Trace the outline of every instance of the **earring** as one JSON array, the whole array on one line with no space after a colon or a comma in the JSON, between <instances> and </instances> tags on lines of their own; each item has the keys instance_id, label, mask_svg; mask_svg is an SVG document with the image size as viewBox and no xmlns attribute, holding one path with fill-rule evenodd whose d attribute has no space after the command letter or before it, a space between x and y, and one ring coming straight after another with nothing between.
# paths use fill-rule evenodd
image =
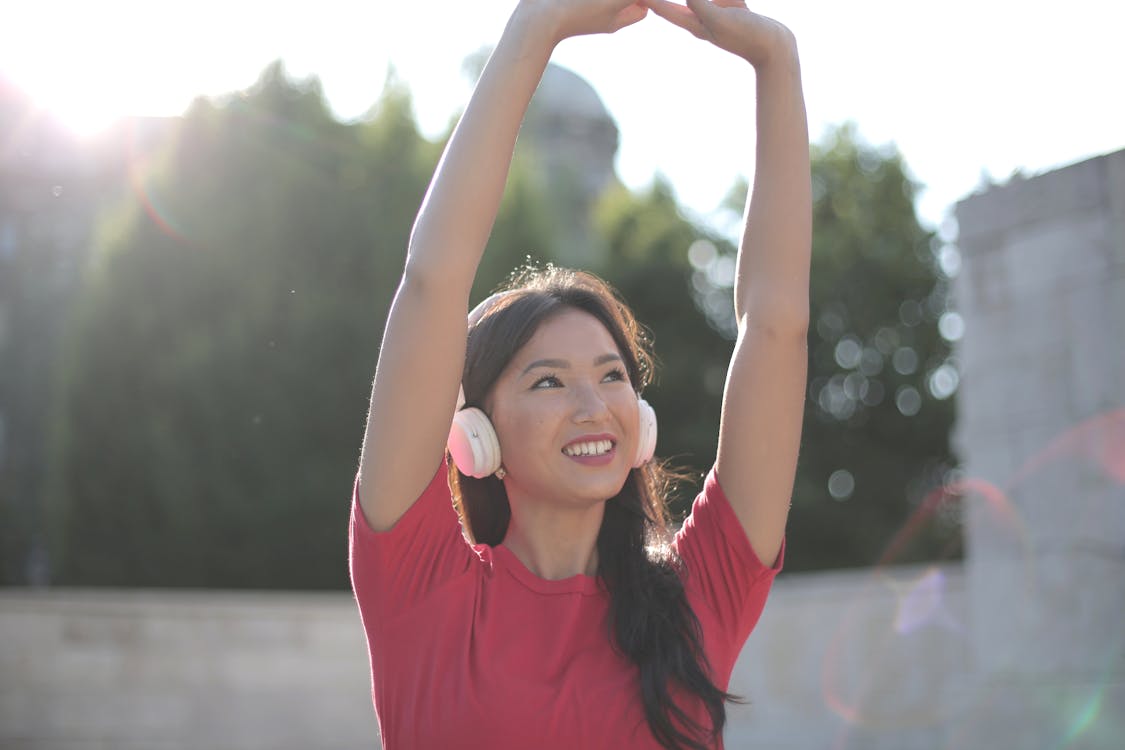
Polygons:
<instances>
[{"instance_id":1,"label":"earring","mask_svg":"<svg viewBox=\"0 0 1125 750\"><path fill-rule=\"evenodd\" d=\"M505 468L501 465L494 474L497 479L502 480L506 477L507 473Z\"/></svg>"}]
</instances>

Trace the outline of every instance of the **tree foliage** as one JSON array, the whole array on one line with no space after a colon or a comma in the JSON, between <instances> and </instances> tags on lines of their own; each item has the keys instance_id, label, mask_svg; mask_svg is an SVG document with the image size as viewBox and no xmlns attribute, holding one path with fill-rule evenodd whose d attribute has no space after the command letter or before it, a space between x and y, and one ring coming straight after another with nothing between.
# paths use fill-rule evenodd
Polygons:
<instances>
[{"instance_id":1,"label":"tree foliage","mask_svg":"<svg viewBox=\"0 0 1125 750\"><path fill-rule=\"evenodd\" d=\"M106 236L69 337L53 454L54 564L59 582L288 587L342 586L346 579L341 542L351 481L387 302L399 277L412 216L420 202L437 150L416 132L408 95L391 82L370 122L348 127L331 118L316 82L294 83L274 64L251 90L220 104L200 100L187 113L161 164L145 181L142 198L125 205Z\"/></svg>"},{"instance_id":2,"label":"tree foliage","mask_svg":"<svg viewBox=\"0 0 1125 750\"><path fill-rule=\"evenodd\" d=\"M402 269L411 226L441 148L418 134L408 93L392 76L368 119L345 125L331 117L316 81L293 82L274 64L252 89L221 102L196 101L132 196L102 226L97 253L69 328L54 404L48 492L54 581L69 584L316 588L346 586L345 533L348 506L384 317ZM927 396L924 377L949 355L934 322L945 301L929 256L929 236L918 227L900 158L862 147L846 129L815 152L816 191L810 393L792 523L790 569L870 563L909 510L919 482L948 461L949 404ZM683 217L670 187L659 180L646 192L611 189L599 203L592 225L605 257L594 269L616 285L652 332L662 365L648 397L661 419L660 451L701 475L713 461L723 381L732 346L729 315L733 245ZM472 296L479 300L525 259L559 262L552 196L534 177L529 155L519 155ZM830 500L828 478L841 468L851 472L856 486L846 502ZM921 396L920 412L909 417L896 406L896 395L909 386ZM905 347L915 351L916 367L894 369Z\"/></svg>"},{"instance_id":3,"label":"tree foliage","mask_svg":"<svg viewBox=\"0 0 1125 750\"><path fill-rule=\"evenodd\" d=\"M917 187L909 178L900 155L892 149L878 149L860 142L851 125L838 128L813 149L814 236L811 287L810 371L800 467L790 530L810 551L800 561L812 567L873 564L895 532L903 526L926 492L939 485L954 462L948 443L954 413L951 395L930 382L935 372L949 362L950 345L939 333L938 321L946 308L947 282L937 269L931 248L935 237L919 225L913 207ZM956 527L929 524L897 560L924 559L939 555L960 537Z\"/></svg>"}]
</instances>

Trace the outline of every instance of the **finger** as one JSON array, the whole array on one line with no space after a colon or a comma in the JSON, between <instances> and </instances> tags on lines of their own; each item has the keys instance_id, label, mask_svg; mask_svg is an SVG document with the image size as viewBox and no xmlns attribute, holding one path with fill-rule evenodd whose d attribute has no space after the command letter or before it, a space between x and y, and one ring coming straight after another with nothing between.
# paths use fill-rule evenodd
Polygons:
<instances>
[{"instance_id":1,"label":"finger","mask_svg":"<svg viewBox=\"0 0 1125 750\"><path fill-rule=\"evenodd\" d=\"M690 8L667 0L642 0L645 5L660 17L698 36L704 32L699 19Z\"/></svg>"},{"instance_id":2,"label":"finger","mask_svg":"<svg viewBox=\"0 0 1125 750\"><path fill-rule=\"evenodd\" d=\"M634 24L645 18L648 12L648 8L639 3L633 3L627 8L619 12L617 16L614 31L618 30Z\"/></svg>"},{"instance_id":3,"label":"finger","mask_svg":"<svg viewBox=\"0 0 1125 750\"><path fill-rule=\"evenodd\" d=\"M718 9L710 0L686 0L688 9L699 19L703 26L707 27L715 20Z\"/></svg>"},{"instance_id":4,"label":"finger","mask_svg":"<svg viewBox=\"0 0 1125 750\"><path fill-rule=\"evenodd\" d=\"M733 17L741 11L747 12L746 3L742 0L686 0L687 6L698 19L703 29L713 35L717 35L720 29L729 24Z\"/></svg>"}]
</instances>

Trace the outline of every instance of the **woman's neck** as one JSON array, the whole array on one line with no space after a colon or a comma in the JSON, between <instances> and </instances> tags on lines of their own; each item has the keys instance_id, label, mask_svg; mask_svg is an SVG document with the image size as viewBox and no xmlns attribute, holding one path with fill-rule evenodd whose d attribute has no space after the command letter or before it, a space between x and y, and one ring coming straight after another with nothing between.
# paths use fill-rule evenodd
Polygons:
<instances>
[{"instance_id":1,"label":"woman's neck","mask_svg":"<svg viewBox=\"0 0 1125 750\"><path fill-rule=\"evenodd\" d=\"M512 502L512 515L503 543L534 575L547 580L560 580L578 575L595 576L598 570L597 539L604 513L604 503L581 509L561 509L556 506Z\"/></svg>"}]
</instances>

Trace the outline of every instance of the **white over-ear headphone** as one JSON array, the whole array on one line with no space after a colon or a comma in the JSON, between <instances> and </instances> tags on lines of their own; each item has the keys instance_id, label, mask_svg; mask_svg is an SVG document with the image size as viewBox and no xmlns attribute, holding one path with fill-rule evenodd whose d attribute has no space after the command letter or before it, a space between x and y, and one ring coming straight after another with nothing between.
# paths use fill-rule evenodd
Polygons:
<instances>
[{"instance_id":1,"label":"white over-ear headphone","mask_svg":"<svg viewBox=\"0 0 1125 750\"><path fill-rule=\"evenodd\" d=\"M459 391L457 406L446 445L459 471L469 476L481 478L497 472L501 465L500 447L494 428L482 410L474 407L464 408L465 401L463 387ZM638 469L653 458L657 436L657 422L654 410L644 399L638 396L638 413L639 425L637 449L632 466Z\"/></svg>"}]
</instances>

